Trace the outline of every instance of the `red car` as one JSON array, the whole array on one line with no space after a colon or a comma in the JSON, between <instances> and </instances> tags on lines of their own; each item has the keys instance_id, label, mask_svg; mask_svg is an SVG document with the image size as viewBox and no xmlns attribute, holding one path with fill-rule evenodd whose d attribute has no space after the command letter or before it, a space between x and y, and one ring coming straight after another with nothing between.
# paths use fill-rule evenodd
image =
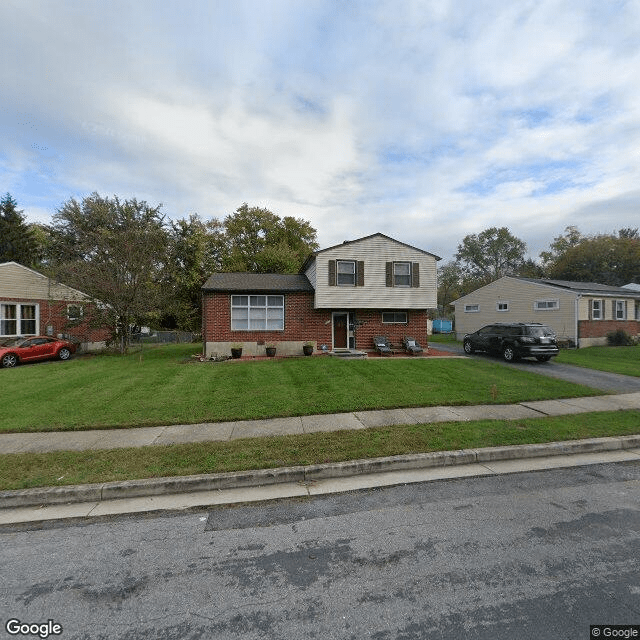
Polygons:
<instances>
[{"instance_id":1,"label":"red car","mask_svg":"<svg viewBox=\"0 0 640 640\"><path fill-rule=\"evenodd\" d=\"M13 367L20 363L57 358L64 361L69 359L76 350L76 345L66 340L43 336L36 336L34 337L14 339L0 344L0 366L5 367Z\"/></svg>"}]
</instances>

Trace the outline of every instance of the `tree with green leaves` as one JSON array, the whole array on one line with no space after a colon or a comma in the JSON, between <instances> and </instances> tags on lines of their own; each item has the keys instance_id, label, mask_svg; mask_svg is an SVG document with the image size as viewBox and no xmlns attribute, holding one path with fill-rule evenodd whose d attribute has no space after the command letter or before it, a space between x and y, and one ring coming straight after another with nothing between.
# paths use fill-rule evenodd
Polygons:
<instances>
[{"instance_id":1,"label":"tree with green leaves","mask_svg":"<svg viewBox=\"0 0 640 640\"><path fill-rule=\"evenodd\" d=\"M614 286L621 286L633 282L640 282L640 237L635 229L622 229L616 234L601 234L590 236L574 235L575 241L559 248L556 238L545 266L547 276L552 279L599 283Z\"/></svg>"},{"instance_id":2,"label":"tree with green leaves","mask_svg":"<svg viewBox=\"0 0 640 640\"><path fill-rule=\"evenodd\" d=\"M221 271L226 243L222 224L217 218L204 222L196 213L187 218L172 222L169 231L169 241L167 263L163 287L164 301L160 324L165 328L186 330L200 332L202 324L201 299L201 287L212 273Z\"/></svg>"},{"instance_id":3,"label":"tree with green leaves","mask_svg":"<svg viewBox=\"0 0 640 640\"><path fill-rule=\"evenodd\" d=\"M38 263L38 243L35 237L31 226L27 224L22 211L17 209L17 201L7 192L0 202L0 262L7 262L14 261L26 266L33 267Z\"/></svg>"},{"instance_id":4,"label":"tree with green leaves","mask_svg":"<svg viewBox=\"0 0 640 640\"><path fill-rule=\"evenodd\" d=\"M476 234L467 235L459 245L456 255L456 261L466 276L475 279L483 285L505 275L516 275L525 263L526 243L511 234L508 228L504 227L500 228L493 227Z\"/></svg>"},{"instance_id":5,"label":"tree with green leaves","mask_svg":"<svg viewBox=\"0 0 640 640\"><path fill-rule=\"evenodd\" d=\"M135 199L121 201L118 197L106 198L94 193L80 201L72 199L63 204L54 215L51 228L50 267L57 278L89 295L97 303L96 308L101 309L101 321L106 322L117 331L117 339L122 352L126 351L129 340L129 325L144 324L148 314L159 311L161 298L161 276L164 268L167 240L164 219L160 212L160 206L154 207Z\"/></svg>"},{"instance_id":6,"label":"tree with green leaves","mask_svg":"<svg viewBox=\"0 0 640 640\"><path fill-rule=\"evenodd\" d=\"M308 255L317 249L316 230L304 219L289 217L281 218L265 208L250 207L245 203L232 214L226 217L223 223L226 251L223 260L223 270L229 272L282 273L296 273Z\"/></svg>"}]
</instances>

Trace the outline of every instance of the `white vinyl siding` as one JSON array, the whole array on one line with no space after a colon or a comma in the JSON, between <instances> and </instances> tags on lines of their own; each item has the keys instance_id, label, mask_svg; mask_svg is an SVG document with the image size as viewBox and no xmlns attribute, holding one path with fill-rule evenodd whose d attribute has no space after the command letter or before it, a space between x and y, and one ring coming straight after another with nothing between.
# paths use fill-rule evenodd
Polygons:
<instances>
[{"instance_id":1,"label":"white vinyl siding","mask_svg":"<svg viewBox=\"0 0 640 640\"><path fill-rule=\"evenodd\" d=\"M575 304L576 298L575 294L539 284L506 276L461 298L454 302L456 323L456 335L460 340L464 334L473 332L485 325L500 322L505 322L508 317L508 322L541 322L551 327L559 337L574 337L576 330ZM558 308L534 311L535 300L552 300L558 300ZM497 309L497 304L508 300L509 308L508 314ZM471 313L464 309L469 305L479 305L479 312Z\"/></svg>"},{"instance_id":2,"label":"white vinyl siding","mask_svg":"<svg viewBox=\"0 0 640 640\"><path fill-rule=\"evenodd\" d=\"M258 295L232 295L231 300L231 329L235 331L275 331L284 329L284 296Z\"/></svg>"},{"instance_id":3,"label":"white vinyl siding","mask_svg":"<svg viewBox=\"0 0 640 640\"><path fill-rule=\"evenodd\" d=\"M56 282L41 274L29 268L14 262L0 263L0 297L30 300L60 300L77 301L86 300L87 296L72 288Z\"/></svg>"},{"instance_id":4,"label":"white vinyl siding","mask_svg":"<svg viewBox=\"0 0 640 640\"><path fill-rule=\"evenodd\" d=\"M321 251L315 256L315 308L364 309L435 309L437 305L437 281L436 270L437 262L435 256L407 246L399 242L380 236L374 236ZM331 260L342 261L362 261L364 269L364 286L329 286L329 264ZM386 266L388 262L419 263L420 287L387 287L386 282Z\"/></svg>"}]
</instances>

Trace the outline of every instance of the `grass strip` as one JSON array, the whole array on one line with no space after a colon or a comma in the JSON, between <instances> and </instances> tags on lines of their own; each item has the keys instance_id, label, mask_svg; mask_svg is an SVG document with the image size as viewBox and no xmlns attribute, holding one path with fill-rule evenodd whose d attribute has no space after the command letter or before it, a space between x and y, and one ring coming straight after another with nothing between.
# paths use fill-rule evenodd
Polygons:
<instances>
[{"instance_id":1,"label":"grass strip","mask_svg":"<svg viewBox=\"0 0 640 640\"><path fill-rule=\"evenodd\" d=\"M73 359L69 362L51 362L0 370L0 433L136 427L269 418L420 406L499 404L593 395L597 392L590 388L535 374L535 366L514 370L493 362L476 359L374 359L351 361L327 357L216 363L184 363L185 357L197 350L197 345L173 345L148 349L143 352L123 357L99 356Z\"/></svg>"},{"instance_id":2,"label":"grass strip","mask_svg":"<svg viewBox=\"0 0 640 640\"><path fill-rule=\"evenodd\" d=\"M577 350L562 350L556 359L557 362L625 375L640 377L640 346L595 346Z\"/></svg>"},{"instance_id":3,"label":"grass strip","mask_svg":"<svg viewBox=\"0 0 640 640\"><path fill-rule=\"evenodd\" d=\"M515 421L491 420L405 425L358 430L245 439L230 441L79 452L68 451L37 454L29 453L0 455L0 489L18 489L47 486L58 486L123 480L249 470L332 462L414 453L482 447L527 444L598 437L635 434L639 432L640 410L628 410L519 420Z\"/></svg>"}]
</instances>

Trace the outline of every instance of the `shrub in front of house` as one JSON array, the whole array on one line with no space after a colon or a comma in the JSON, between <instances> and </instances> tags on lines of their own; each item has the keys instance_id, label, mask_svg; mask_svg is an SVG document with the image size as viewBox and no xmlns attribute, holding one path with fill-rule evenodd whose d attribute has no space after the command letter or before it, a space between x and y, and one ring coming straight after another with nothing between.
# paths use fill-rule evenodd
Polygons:
<instances>
[{"instance_id":1,"label":"shrub in front of house","mask_svg":"<svg viewBox=\"0 0 640 640\"><path fill-rule=\"evenodd\" d=\"M610 346L625 346L637 344L637 340L636 340L630 335L622 329L617 329L619 330L608 332L607 335L607 344Z\"/></svg>"}]
</instances>

